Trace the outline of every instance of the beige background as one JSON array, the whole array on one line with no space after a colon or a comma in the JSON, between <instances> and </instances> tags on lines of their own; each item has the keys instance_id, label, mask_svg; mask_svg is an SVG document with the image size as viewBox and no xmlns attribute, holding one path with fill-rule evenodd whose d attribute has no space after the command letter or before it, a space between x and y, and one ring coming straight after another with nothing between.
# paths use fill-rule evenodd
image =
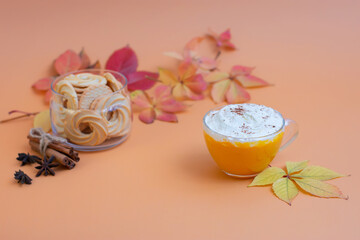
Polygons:
<instances>
[{"instance_id":1,"label":"beige background","mask_svg":"<svg viewBox=\"0 0 360 240\"><path fill-rule=\"evenodd\" d=\"M14 171L19 169L19 162L15 160L17 153L30 151L26 139L32 120L26 119L0 125L1 166L0 171L0 239L220 239L360 239L359 178L359 145L360 31L359 1L137 1L37 1L0 1L0 18L1 44L0 119L6 118L9 110L16 109L35 111L47 109L40 94L35 94L30 87L33 82L46 75L53 59L68 48L78 51L84 46L93 60L99 59L104 63L112 51L129 43L136 51L140 60L140 69L154 71L158 66L175 68L176 62L162 55L163 51L175 50L180 51L185 42L211 28L218 31L231 27L234 43L240 48L237 52L223 54L221 68L227 70L234 64L256 66L256 74L276 86L251 90L252 102L271 106L299 123L300 135L292 145L276 157L272 165L283 167L286 161L310 160L312 164L321 165L353 176L332 181L351 197L349 201L320 199L299 193L291 208L275 197L269 188L245 188L251 181L229 178L220 172L208 154L202 135L202 115L214 105L209 99L193 103L187 112L179 115L179 125L159 122L147 126L135 119L130 139L119 147L108 151L81 154L81 161L74 170L58 170L56 176L34 178L32 186L19 186L13 178ZM36 174L32 166L21 168L32 177Z\"/></svg>"}]
</instances>

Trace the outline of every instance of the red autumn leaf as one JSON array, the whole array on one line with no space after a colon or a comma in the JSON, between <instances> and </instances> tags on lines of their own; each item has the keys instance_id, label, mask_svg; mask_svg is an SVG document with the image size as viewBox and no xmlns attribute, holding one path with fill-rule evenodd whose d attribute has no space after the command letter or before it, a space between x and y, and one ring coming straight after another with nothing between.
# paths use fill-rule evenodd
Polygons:
<instances>
[{"instance_id":1,"label":"red autumn leaf","mask_svg":"<svg viewBox=\"0 0 360 240\"><path fill-rule=\"evenodd\" d=\"M149 89L154 86L159 75L156 73L149 72L145 71L137 71L139 72L134 72L127 75L128 81L128 87L129 91L140 90L145 90Z\"/></svg>"},{"instance_id":2,"label":"red autumn leaf","mask_svg":"<svg viewBox=\"0 0 360 240\"><path fill-rule=\"evenodd\" d=\"M45 96L45 100L44 98L45 102L45 103L49 103L50 101L51 95L52 97L52 92L50 88L46 93Z\"/></svg>"},{"instance_id":3,"label":"red autumn leaf","mask_svg":"<svg viewBox=\"0 0 360 240\"><path fill-rule=\"evenodd\" d=\"M156 119L161 121L174 122L178 122L178 120L176 114L172 113L162 112L164 111L159 111L157 112L156 113Z\"/></svg>"},{"instance_id":4,"label":"red autumn leaf","mask_svg":"<svg viewBox=\"0 0 360 240\"><path fill-rule=\"evenodd\" d=\"M51 86L52 80L53 82L54 77L46 77L48 78L43 78L34 83L32 86L35 90L42 91L46 91L44 101L46 102L44 103L49 103L50 99L52 95Z\"/></svg>"},{"instance_id":5,"label":"red autumn leaf","mask_svg":"<svg viewBox=\"0 0 360 240\"><path fill-rule=\"evenodd\" d=\"M81 65L79 69L86 69L90 66L91 62L89 57L85 51L86 50L82 49L79 54L79 56L81 60Z\"/></svg>"},{"instance_id":6,"label":"red autumn leaf","mask_svg":"<svg viewBox=\"0 0 360 240\"><path fill-rule=\"evenodd\" d=\"M201 56L197 53L199 48L200 43L203 41L204 37L196 37L189 41L186 45L183 53L185 61L190 61L199 68L205 70L212 70L217 68L217 63L216 59L212 59L207 57Z\"/></svg>"},{"instance_id":7,"label":"red autumn leaf","mask_svg":"<svg viewBox=\"0 0 360 240\"><path fill-rule=\"evenodd\" d=\"M242 65L236 65L231 69L230 73L222 72L213 72L206 76L206 81L212 84L211 94L212 98L215 103L219 103L225 101L225 100L229 103L239 103L244 102L250 100L250 95L244 88L248 88L268 86L269 84L265 81L251 74L254 68L250 67L240 66Z\"/></svg>"},{"instance_id":8,"label":"red autumn leaf","mask_svg":"<svg viewBox=\"0 0 360 240\"><path fill-rule=\"evenodd\" d=\"M208 71L210 71L216 69L218 64L216 58L214 59L198 55L199 46L204 39L204 37L196 37L192 39L185 45L182 55L176 52L165 52L164 55L183 61L187 62L191 62L201 70Z\"/></svg>"},{"instance_id":9,"label":"red autumn leaf","mask_svg":"<svg viewBox=\"0 0 360 240\"><path fill-rule=\"evenodd\" d=\"M53 81L53 77L45 77L47 78L43 78L39 80L32 85L33 88L40 91L45 91L49 90L51 86L51 82Z\"/></svg>"},{"instance_id":10,"label":"red autumn leaf","mask_svg":"<svg viewBox=\"0 0 360 240\"><path fill-rule=\"evenodd\" d=\"M54 66L57 73L61 75L66 73L80 69L81 64L81 60L78 54L71 50L67 50L67 51L60 55L55 61Z\"/></svg>"},{"instance_id":11,"label":"red autumn leaf","mask_svg":"<svg viewBox=\"0 0 360 240\"><path fill-rule=\"evenodd\" d=\"M171 87L164 85L160 85L154 89L154 94L150 95L148 93L141 90L137 90L131 93L132 102L135 106L134 107L140 110L139 119L143 122L148 124L154 122L155 119L162 121L172 122L176 122L178 121L175 113L183 111L187 107L183 103L176 100L174 98L171 94Z\"/></svg>"},{"instance_id":12,"label":"red autumn leaf","mask_svg":"<svg viewBox=\"0 0 360 240\"><path fill-rule=\"evenodd\" d=\"M235 65L231 70L230 75L237 79L241 84L243 87L250 88L267 86L270 84L268 83L262 79L252 75L252 71L256 68L252 67L248 67L239 65Z\"/></svg>"},{"instance_id":13,"label":"red autumn leaf","mask_svg":"<svg viewBox=\"0 0 360 240\"><path fill-rule=\"evenodd\" d=\"M116 71L121 73L125 75L135 72L138 66L138 60L136 55L134 51L128 46L125 47L115 51L109 58L107 61L105 69Z\"/></svg>"},{"instance_id":14,"label":"red autumn leaf","mask_svg":"<svg viewBox=\"0 0 360 240\"><path fill-rule=\"evenodd\" d=\"M174 97L178 100L199 100L204 98L203 92L207 89L207 84L203 78L202 74L197 74L198 67L189 61L185 61L180 64L178 70L178 75L176 75L172 72L166 69L159 68L159 80L164 84L168 85L172 87L172 93Z\"/></svg>"},{"instance_id":15,"label":"red autumn leaf","mask_svg":"<svg viewBox=\"0 0 360 240\"><path fill-rule=\"evenodd\" d=\"M210 30L208 35L207 36L214 40L216 42L216 46L220 48L222 47L226 49L233 50L237 49L236 48L235 46L231 41L231 36L230 29L227 29L227 30L220 34L218 34Z\"/></svg>"}]
</instances>

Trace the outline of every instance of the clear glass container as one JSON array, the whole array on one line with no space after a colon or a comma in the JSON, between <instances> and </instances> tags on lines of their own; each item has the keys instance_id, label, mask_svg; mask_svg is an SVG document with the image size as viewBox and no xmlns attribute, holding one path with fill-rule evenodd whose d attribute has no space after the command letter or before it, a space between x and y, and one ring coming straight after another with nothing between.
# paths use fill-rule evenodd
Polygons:
<instances>
[{"instance_id":1,"label":"clear glass container","mask_svg":"<svg viewBox=\"0 0 360 240\"><path fill-rule=\"evenodd\" d=\"M52 130L55 135L66 138L70 146L79 151L98 151L108 149L116 146L125 141L128 137L131 129L132 121L132 115L130 95L127 89L127 80L125 76L115 71L98 69L86 69L68 73L60 76L53 81L51 85L52 95L50 102L50 110Z\"/></svg>"}]
</instances>

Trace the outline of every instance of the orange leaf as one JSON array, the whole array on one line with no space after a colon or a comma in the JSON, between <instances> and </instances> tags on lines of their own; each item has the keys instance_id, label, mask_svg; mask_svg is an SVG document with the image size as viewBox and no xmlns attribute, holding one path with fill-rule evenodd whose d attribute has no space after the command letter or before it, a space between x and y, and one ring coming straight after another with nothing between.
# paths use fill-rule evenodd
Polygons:
<instances>
[{"instance_id":1,"label":"orange leaf","mask_svg":"<svg viewBox=\"0 0 360 240\"><path fill-rule=\"evenodd\" d=\"M168 70L167 69L159 68L158 73L159 71L159 75L158 80L162 82L163 84L173 86L175 85L177 81L178 81L176 76L175 75L175 74Z\"/></svg>"},{"instance_id":2,"label":"orange leaf","mask_svg":"<svg viewBox=\"0 0 360 240\"><path fill-rule=\"evenodd\" d=\"M198 74L194 76L186 79L184 81L184 85L188 87L191 91L197 94L201 94L207 87L207 83L205 82L203 76L200 74Z\"/></svg>"},{"instance_id":3,"label":"orange leaf","mask_svg":"<svg viewBox=\"0 0 360 240\"><path fill-rule=\"evenodd\" d=\"M193 100L201 100L205 97L204 96L202 93L196 92L195 92L186 85L184 85L184 87L186 99Z\"/></svg>"},{"instance_id":4,"label":"orange leaf","mask_svg":"<svg viewBox=\"0 0 360 240\"><path fill-rule=\"evenodd\" d=\"M185 80L195 75L197 70L196 66L190 62L186 61L184 62L182 62L179 66L179 76L180 80Z\"/></svg>"},{"instance_id":5,"label":"orange leaf","mask_svg":"<svg viewBox=\"0 0 360 240\"><path fill-rule=\"evenodd\" d=\"M172 86L172 93L176 100L199 100L204 98L202 92L207 89L207 84L201 74L196 74L197 70L197 67L189 61L185 61L180 64L178 72L180 73L178 77L170 71L165 69L159 68L159 76L158 80L167 85Z\"/></svg>"}]
</instances>

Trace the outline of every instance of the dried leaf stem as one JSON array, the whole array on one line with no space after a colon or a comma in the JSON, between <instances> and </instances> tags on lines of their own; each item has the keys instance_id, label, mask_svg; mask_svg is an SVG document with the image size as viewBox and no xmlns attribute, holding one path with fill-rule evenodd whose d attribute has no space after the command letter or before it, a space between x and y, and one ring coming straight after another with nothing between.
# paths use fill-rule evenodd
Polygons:
<instances>
[{"instance_id":1,"label":"dried leaf stem","mask_svg":"<svg viewBox=\"0 0 360 240\"><path fill-rule=\"evenodd\" d=\"M0 119L0 123L3 123L26 117L34 116L40 112L33 112L31 113L19 110L13 110L8 113L10 115L14 113L18 113L22 114L22 115L14 117L1 120Z\"/></svg>"}]
</instances>

